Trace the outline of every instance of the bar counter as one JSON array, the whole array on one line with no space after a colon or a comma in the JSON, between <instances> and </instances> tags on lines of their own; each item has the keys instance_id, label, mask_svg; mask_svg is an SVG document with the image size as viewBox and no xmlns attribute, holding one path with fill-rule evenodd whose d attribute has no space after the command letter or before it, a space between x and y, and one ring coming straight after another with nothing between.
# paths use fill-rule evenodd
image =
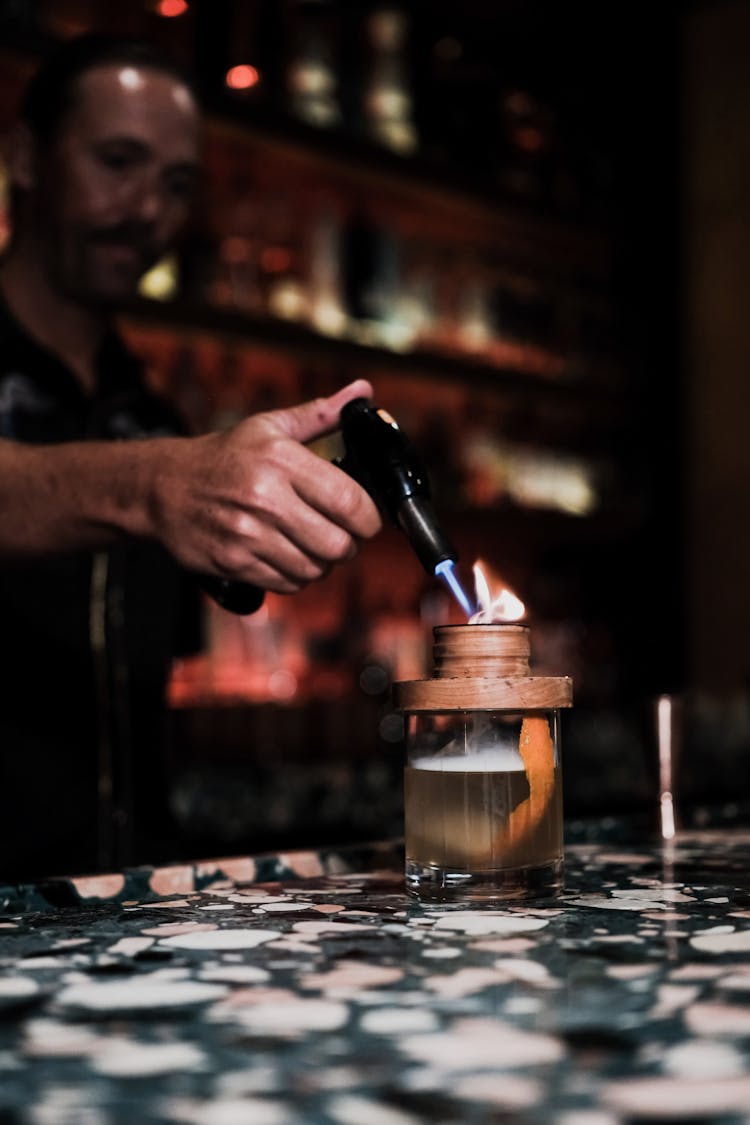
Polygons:
<instances>
[{"instance_id":1,"label":"bar counter","mask_svg":"<svg viewBox=\"0 0 750 1125\"><path fill-rule=\"evenodd\" d=\"M565 892L553 901L472 910L413 905L404 895L400 848L393 844L216 861L0 890L0 1121L83 1125L172 1122L218 1125L311 1122L375 1125L501 1121L562 1125L614 1125L619 1122L707 1121L738 1125L750 1117L750 831L737 828L690 830L671 845L632 846L595 829L567 847Z\"/></svg>"}]
</instances>

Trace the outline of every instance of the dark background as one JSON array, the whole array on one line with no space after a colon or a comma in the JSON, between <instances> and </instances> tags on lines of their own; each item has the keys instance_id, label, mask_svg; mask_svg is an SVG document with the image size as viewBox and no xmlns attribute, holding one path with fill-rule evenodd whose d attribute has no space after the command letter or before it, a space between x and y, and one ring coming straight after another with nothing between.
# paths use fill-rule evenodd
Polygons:
<instances>
[{"instance_id":1,"label":"dark background","mask_svg":"<svg viewBox=\"0 0 750 1125\"><path fill-rule=\"evenodd\" d=\"M748 150L750 7L747 3L544 3L533 0L392 3L192 1L184 13L169 17L163 3L4 2L7 120L24 77L54 40L91 28L150 35L183 59L194 74L208 113L206 206L182 250L177 291L169 303L138 301L123 322L130 339L199 429L257 409L328 391L359 372L373 379L378 397L412 433L430 468L439 509L467 564L481 553L525 599L540 667L576 677L576 709L565 720L566 805L571 814L644 808L653 804L654 698L665 691L685 696L688 719L679 781L684 801L747 798L748 704L748 445L745 435L749 213ZM399 722L389 706L389 686L413 657L428 667L430 626L450 614L395 532L388 532L328 587L270 610L270 618L240 635L206 609L212 659L177 676L172 740L175 795L194 850L382 834L399 825ZM444 334L403 353L362 335L376 265L394 240L433 257L442 271L478 268L487 278L492 329L525 352L462 354ZM228 233L251 256L294 261L289 214L280 220L267 201L275 194L288 198L290 212L313 214L318 199L333 200L339 226L343 305L350 329L333 339L314 325L277 317L272 305L226 306L220 274ZM501 495L478 501L462 459L484 417L496 438L542 456L555 449L596 466L600 503L582 518L526 505ZM397 52L414 140L400 152L374 135L365 95L377 56L368 20L385 9L401 11L406 37ZM334 79L335 120L311 125L289 79L311 41L321 46ZM240 239L221 219L258 199L267 210ZM523 367L533 351L563 358L562 375L536 377ZM250 91L228 90L225 75L238 63L255 66L261 79ZM275 668L295 680L287 695L267 686Z\"/></svg>"}]
</instances>

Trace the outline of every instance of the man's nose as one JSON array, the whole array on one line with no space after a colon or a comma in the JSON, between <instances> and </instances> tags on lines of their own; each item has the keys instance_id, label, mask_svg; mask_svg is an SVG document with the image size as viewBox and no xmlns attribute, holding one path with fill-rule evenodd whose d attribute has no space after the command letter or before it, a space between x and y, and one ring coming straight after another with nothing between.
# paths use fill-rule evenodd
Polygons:
<instances>
[{"instance_id":1,"label":"man's nose","mask_svg":"<svg viewBox=\"0 0 750 1125\"><path fill-rule=\"evenodd\" d=\"M135 185L129 201L131 216L145 223L153 224L157 223L162 214L164 207L164 195L157 177L143 177L140 183Z\"/></svg>"}]
</instances>

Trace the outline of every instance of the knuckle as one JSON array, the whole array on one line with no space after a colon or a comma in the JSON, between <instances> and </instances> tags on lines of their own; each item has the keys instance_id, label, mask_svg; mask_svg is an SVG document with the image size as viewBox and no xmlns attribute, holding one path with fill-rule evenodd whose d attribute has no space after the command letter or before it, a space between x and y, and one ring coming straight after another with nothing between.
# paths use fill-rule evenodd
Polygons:
<instances>
[{"instance_id":1,"label":"knuckle","mask_svg":"<svg viewBox=\"0 0 750 1125\"><path fill-rule=\"evenodd\" d=\"M247 562L247 553L240 549L238 545L234 543L224 543L214 554L215 562L220 572L227 576L232 576L238 573L243 569Z\"/></svg>"},{"instance_id":2,"label":"knuckle","mask_svg":"<svg viewBox=\"0 0 750 1125\"><path fill-rule=\"evenodd\" d=\"M211 571L223 576L226 576L229 572L229 565L228 554L225 543L214 543L207 552L208 559Z\"/></svg>"},{"instance_id":3,"label":"knuckle","mask_svg":"<svg viewBox=\"0 0 750 1125\"><path fill-rule=\"evenodd\" d=\"M325 553L324 558L331 561L337 561L346 558L349 554L353 545L353 541L351 535L342 528L333 528L328 537L327 549Z\"/></svg>"},{"instance_id":4,"label":"knuckle","mask_svg":"<svg viewBox=\"0 0 750 1125\"><path fill-rule=\"evenodd\" d=\"M255 475L246 487L243 498L245 507L253 512L266 516L272 512L275 508L274 496L279 494L269 473ZM241 526L242 520L242 512L236 517Z\"/></svg>"},{"instance_id":5,"label":"knuckle","mask_svg":"<svg viewBox=\"0 0 750 1125\"><path fill-rule=\"evenodd\" d=\"M295 443L291 442L286 436L276 433L269 435L264 445L264 456L268 463L274 466L287 470L293 451L293 447Z\"/></svg>"},{"instance_id":6,"label":"knuckle","mask_svg":"<svg viewBox=\"0 0 750 1125\"><path fill-rule=\"evenodd\" d=\"M337 506L340 513L343 518L348 521L353 519L360 514L362 495L362 488L354 482L350 480L346 480L339 490Z\"/></svg>"},{"instance_id":7,"label":"knuckle","mask_svg":"<svg viewBox=\"0 0 750 1125\"><path fill-rule=\"evenodd\" d=\"M241 510L233 511L228 520L228 531L233 540L239 540L247 537L249 530L249 519L247 514Z\"/></svg>"}]
</instances>

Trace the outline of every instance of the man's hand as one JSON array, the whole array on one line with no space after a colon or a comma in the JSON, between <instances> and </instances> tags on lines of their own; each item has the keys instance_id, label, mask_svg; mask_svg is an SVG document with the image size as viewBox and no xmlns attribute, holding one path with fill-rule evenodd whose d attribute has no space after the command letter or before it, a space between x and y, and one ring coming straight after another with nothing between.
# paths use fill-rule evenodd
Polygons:
<instances>
[{"instance_id":1,"label":"man's hand","mask_svg":"<svg viewBox=\"0 0 750 1125\"><path fill-rule=\"evenodd\" d=\"M188 569L254 584L281 593L290 593L327 574L333 565L354 555L358 542L374 535L382 525L376 507L368 495L350 476L305 448L305 443L336 430L343 405L357 397L371 397L372 387L360 379L328 398L317 399L289 409L251 416L227 432L199 438L160 441L162 459L154 468L152 514L154 536Z\"/></svg>"},{"instance_id":2,"label":"man's hand","mask_svg":"<svg viewBox=\"0 0 750 1125\"><path fill-rule=\"evenodd\" d=\"M353 398L372 395L371 385L360 379L335 394L293 408L251 416L227 432L195 438L161 438L121 442L86 442L36 447L0 439L0 556L25 557L106 548L128 536L159 541L185 568L283 593L294 592L326 574L334 564L352 556L360 540L373 536L382 524L371 497L343 471L311 452L304 443L337 429L341 408Z\"/></svg>"}]
</instances>

